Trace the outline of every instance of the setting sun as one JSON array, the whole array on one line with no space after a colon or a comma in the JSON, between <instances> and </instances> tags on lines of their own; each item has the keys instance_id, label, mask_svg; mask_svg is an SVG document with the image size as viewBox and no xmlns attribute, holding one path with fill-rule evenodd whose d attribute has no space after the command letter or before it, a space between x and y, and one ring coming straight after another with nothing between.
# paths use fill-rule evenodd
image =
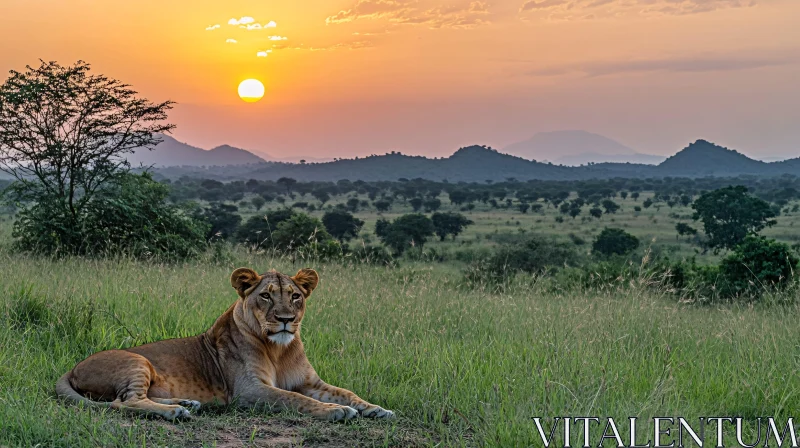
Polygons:
<instances>
[{"instance_id":1,"label":"setting sun","mask_svg":"<svg viewBox=\"0 0 800 448\"><path fill-rule=\"evenodd\" d=\"M263 83L255 79L248 79L241 82L238 87L238 93L241 99L247 102L257 102L264 96L265 90Z\"/></svg>"}]
</instances>

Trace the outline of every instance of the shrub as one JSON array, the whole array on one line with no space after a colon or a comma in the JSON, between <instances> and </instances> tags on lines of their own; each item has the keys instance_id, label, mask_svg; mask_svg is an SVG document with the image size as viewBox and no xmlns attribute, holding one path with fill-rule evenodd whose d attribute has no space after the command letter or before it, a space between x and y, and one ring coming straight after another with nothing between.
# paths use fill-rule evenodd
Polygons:
<instances>
[{"instance_id":1,"label":"shrub","mask_svg":"<svg viewBox=\"0 0 800 448\"><path fill-rule=\"evenodd\" d=\"M428 237L433 236L435 229L432 220L426 216L421 214L408 214L397 218L392 222L383 219L376 222L376 233L385 245L393 249L396 255L402 254L408 248L414 246L422 248Z\"/></svg>"},{"instance_id":2,"label":"shrub","mask_svg":"<svg viewBox=\"0 0 800 448\"><path fill-rule=\"evenodd\" d=\"M539 274L550 268L556 268L577 263L578 257L573 245L569 243L558 241L554 239L535 236L528 238L523 244L507 245L501 247L487 259L475 263L467 270L466 278L469 283L501 283L507 281L519 272L525 272L531 274Z\"/></svg>"},{"instance_id":3,"label":"shrub","mask_svg":"<svg viewBox=\"0 0 800 448\"><path fill-rule=\"evenodd\" d=\"M248 243L257 248L261 246L266 242L271 241L273 232L276 230L278 225L283 222L288 220L298 212L285 208L276 210L268 212L264 215L259 215L251 217L242 225L241 225L236 233L235 240L240 243Z\"/></svg>"},{"instance_id":4,"label":"shrub","mask_svg":"<svg viewBox=\"0 0 800 448\"><path fill-rule=\"evenodd\" d=\"M678 223L675 227L678 235L680 236L689 235L696 235L698 231L694 228L685 223Z\"/></svg>"},{"instance_id":5,"label":"shrub","mask_svg":"<svg viewBox=\"0 0 800 448\"><path fill-rule=\"evenodd\" d=\"M319 219L311 217L305 214L299 213L278 224L275 230L272 234L271 242L273 247L282 251L291 251L301 247L315 243L326 243L332 239L331 235L326 231L322 223Z\"/></svg>"},{"instance_id":6,"label":"shrub","mask_svg":"<svg viewBox=\"0 0 800 448\"><path fill-rule=\"evenodd\" d=\"M193 215L196 219L204 220L209 224L209 228L206 234L206 240L210 240L216 236L223 240L233 236L236 232L242 220L241 216L238 213L238 207L232 205L221 203L214 203L209 207L196 210Z\"/></svg>"},{"instance_id":7,"label":"shrub","mask_svg":"<svg viewBox=\"0 0 800 448\"><path fill-rule=\"evenodd\" d=\"M606 228L596 237L592 247L592 252L605 256L618 255L626 255L638 248L639 244L639 239L619 228Z\"/></svg>"},{"instance_id":8,"label":"shrub","mask_svg":"<svg viewBox=\"0 0 800 448\"><path fill-rule=\"evenodd\" d=\"M364 221L354 217L351 213L341 210L327 211L323 216L322 222L328 232L340 241L346 241L358 235L364 223Z\"/></svg>"},{"instance_id":9,"label":"shrub","mask_svg":"<svg viewBox=\"0 0 800 448\"><path fill-rule=\"evenodd\" d=\"M351 251L350 255L352 260L357 262L389 266L396 266L397 262L385 248L381 246L359 245Z\"/></svg>"},{"instance_id":10,"label":"shrub","mask_svg":"<svg viewBox=\"0 0 800 448\"><path fill-rule=\"evenodd\" d=\"M139 258L157 257L171 259L193 257L205 249L207 224L186 214L184 210L166 204L167 186L154 181L147 172L138 175L128 174L121 175L116 183L108 185L94 196L93 200L84 206L79 217L80 227L71 222L72 216L63 212L62 208L54 207L47 201L39 202L20 212L14 226L13 235L20 250L52 254L96 255L123 254Z\"/></svg>"},{"instance_id":11,"label":"shrub","mask_svg":"<svg viewBox=\"0 0 800 448\"><path fill-rule=\"evenodd\" d=\"M387 211L391 208L391 204L392 203L387 200L378 200L380 201L375 201L373 204L378 212L383 212Z\"/></svg>"},{"instance_id":12,"label":"shrub","mask_svg":"<svg viewBox=\"0 0 800 448\"><path fill-rule=\"evenodd\" d=\"M432 198L430 199L425 201L423 205L426 213L434 212L441 208L441 204L442 204L440 199L436 198Z\"/></svg>"},{"instance_id":13,"label":"shrub","mask_svg":"<svg viewBox=\"0 0 800 448\"><path fill-rule=\"evenodd\" d=\"M345 255L346 250L341 244L341 243L331 238L324 240L313 239L309 242L300 246L295 246L296 255L302 258L316 260L328 260L339 259Z\"/></svg>"},{"instance_id":14,"label":"shrub","mask_svg":"<svg viewBox=\"0 0 800 448\"><path fill-rule=\"evenodd\" d=\"M569 233L568 236L573 243L577 246L581 246L585 244L587 244L586 243L585 239L573 233Z\"/></svg>"},{"instance_id":15,"label":"shrub","mask_svg":"<svg viewBox=\"0 0 800 448\"><path fill-rule=\"evenodd\" d=\"M758 296L766 289L779 289L784 287L793 280L793 272L798 263L799 259L788 245L764 237L748 236L734 250L730 255L723 259L719 267L719 275L724 284L721 292L728 297L744 295Z\"/></svg>"}]
</instances>

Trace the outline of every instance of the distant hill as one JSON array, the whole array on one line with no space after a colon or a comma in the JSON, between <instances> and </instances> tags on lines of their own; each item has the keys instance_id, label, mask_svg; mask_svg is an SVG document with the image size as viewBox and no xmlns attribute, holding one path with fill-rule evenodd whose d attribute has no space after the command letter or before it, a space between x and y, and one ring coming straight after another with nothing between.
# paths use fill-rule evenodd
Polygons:
<instances>
[{"instance_id":1,"label":"distant hill","mask_svg":"<svg viewBox=\"0 0 800 448\"><path fill-rule=\"evenodd\" d=\"M604 162L581 166L563 166L529 160L481 146L472 146L461 148L448 158L430 158L394 153L363 158L343 159L331 162L298 164L278 162L265 162L246 166L194 167L171 167L158 170L163 176L175 178L185 175L223 180L241 180L245 179L276 180L281 177L290 177L300 181L336 181L342 179L372 181L421 178L449 182L475 182L500 181L512 178L522 181L533 180L577 180L610 178L685 177L756 175L773 176L785 174L800 175L800 158L771 163L767 163L751 159L735 151L718 146L704 140L698 140L658 165Z\"/></svg>"},{"instance_id":2,"label":"distant hill","mask_svg":"<svg viewBox=\"0 0 800 448\"><path fill-rule=\"evenodd\" d=\"M681 151L669 158L659 165L660 171L678 172L686 176L704 176L708 175L715 176L735 174L766 174L778 168L778 164L772 164L752 159L736 151L719 146L704 140L698 140Z\"/></svg>"},{"instance_id":3,"label":"distant hill","mask_svg":"<svg viewBox=\"0 0 800 448\"><path fill-rule=\"evenodd\" d=\"M554 163L570 166L576 166L585 165L591 163L630 163L652 165L658 165L667 158L663 156L637 153L631 154L606 155L594 153L582 153L584 154L573 155L561 157L555 160Z\"/></svg>"},{"instance_id":4,"label":"distant hill","mask_svg":"<svg viewBox=\"0 0 800 448\"><path fill-rule=\"evenodd\" d=\"M134 166L142 165L159 167L178 166L212 166L241 165L264 162L264 159L246 150L226 145L220 146L207 150L186 144L166 135L161 135L162 142L153 150L139 149L132 154L128 155L127 160Z\"/></svg>"},{"instance_id":5,"label":"distant hill","mask_svg":"<svg viewBox=\"0 0 800 448\"><path fill-rule=\"evenodd\" d=\"M602 163L606 162L621 163L657 164L663 161L665 157L639 153L632 149L616 141L601 135L580 130L567 130L565 131L541 132L526 140L504 147L502 152L532 160L547 161L562 165L577 166L592 163Z\"/></svg>"}]
</instances>

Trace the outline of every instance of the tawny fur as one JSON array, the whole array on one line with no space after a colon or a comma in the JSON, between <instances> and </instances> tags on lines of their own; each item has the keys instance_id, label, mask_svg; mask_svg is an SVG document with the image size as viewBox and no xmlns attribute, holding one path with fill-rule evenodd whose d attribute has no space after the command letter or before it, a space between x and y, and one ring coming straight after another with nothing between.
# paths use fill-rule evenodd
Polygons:
<instances>
[{"instance_id":1,"label":"tawny fur","mask_svg":"<svg viewBox=\"0 0 800 448\"><path fill-rule=\"evenodd\" d=\"M300 326L306 307L306 300L318 283L318 274L312 269L301 269L293 278L273 271L260 275L251 269L241 268L233 272L230 282L240 297L205 333L193 337L165 340L124 350L111 350L97 353L82 361L58 380L55 390L59 396L69 401L139 413L159 415L168 419L184 418L205 403L237 404L245 407L260 406L273 410L292 409L325 420L335 421L352 418L359 414L366 417L390 418L395 415L390 411L364 401L351 391L326 384L319 377L307 359L300 337Z\"/></svg>"}]
</instances>

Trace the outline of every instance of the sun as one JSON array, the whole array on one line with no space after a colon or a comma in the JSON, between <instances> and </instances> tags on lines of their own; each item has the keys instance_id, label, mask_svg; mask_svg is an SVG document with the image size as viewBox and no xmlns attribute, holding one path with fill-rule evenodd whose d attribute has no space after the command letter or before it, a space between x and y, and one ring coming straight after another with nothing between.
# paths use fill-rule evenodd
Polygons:
<instances>
[{"instance_id":1,"label":"sun","mask_svg":"<svg viewBox=\"0 0 800 448\"><path fill-rule=\"evenodd\" d=\"M263 83L255 79L246 79L239 84L238 89L238 93L241 99L247 102L257 102L264 96L265 90Z\"/></svg>"}]
</instances>

